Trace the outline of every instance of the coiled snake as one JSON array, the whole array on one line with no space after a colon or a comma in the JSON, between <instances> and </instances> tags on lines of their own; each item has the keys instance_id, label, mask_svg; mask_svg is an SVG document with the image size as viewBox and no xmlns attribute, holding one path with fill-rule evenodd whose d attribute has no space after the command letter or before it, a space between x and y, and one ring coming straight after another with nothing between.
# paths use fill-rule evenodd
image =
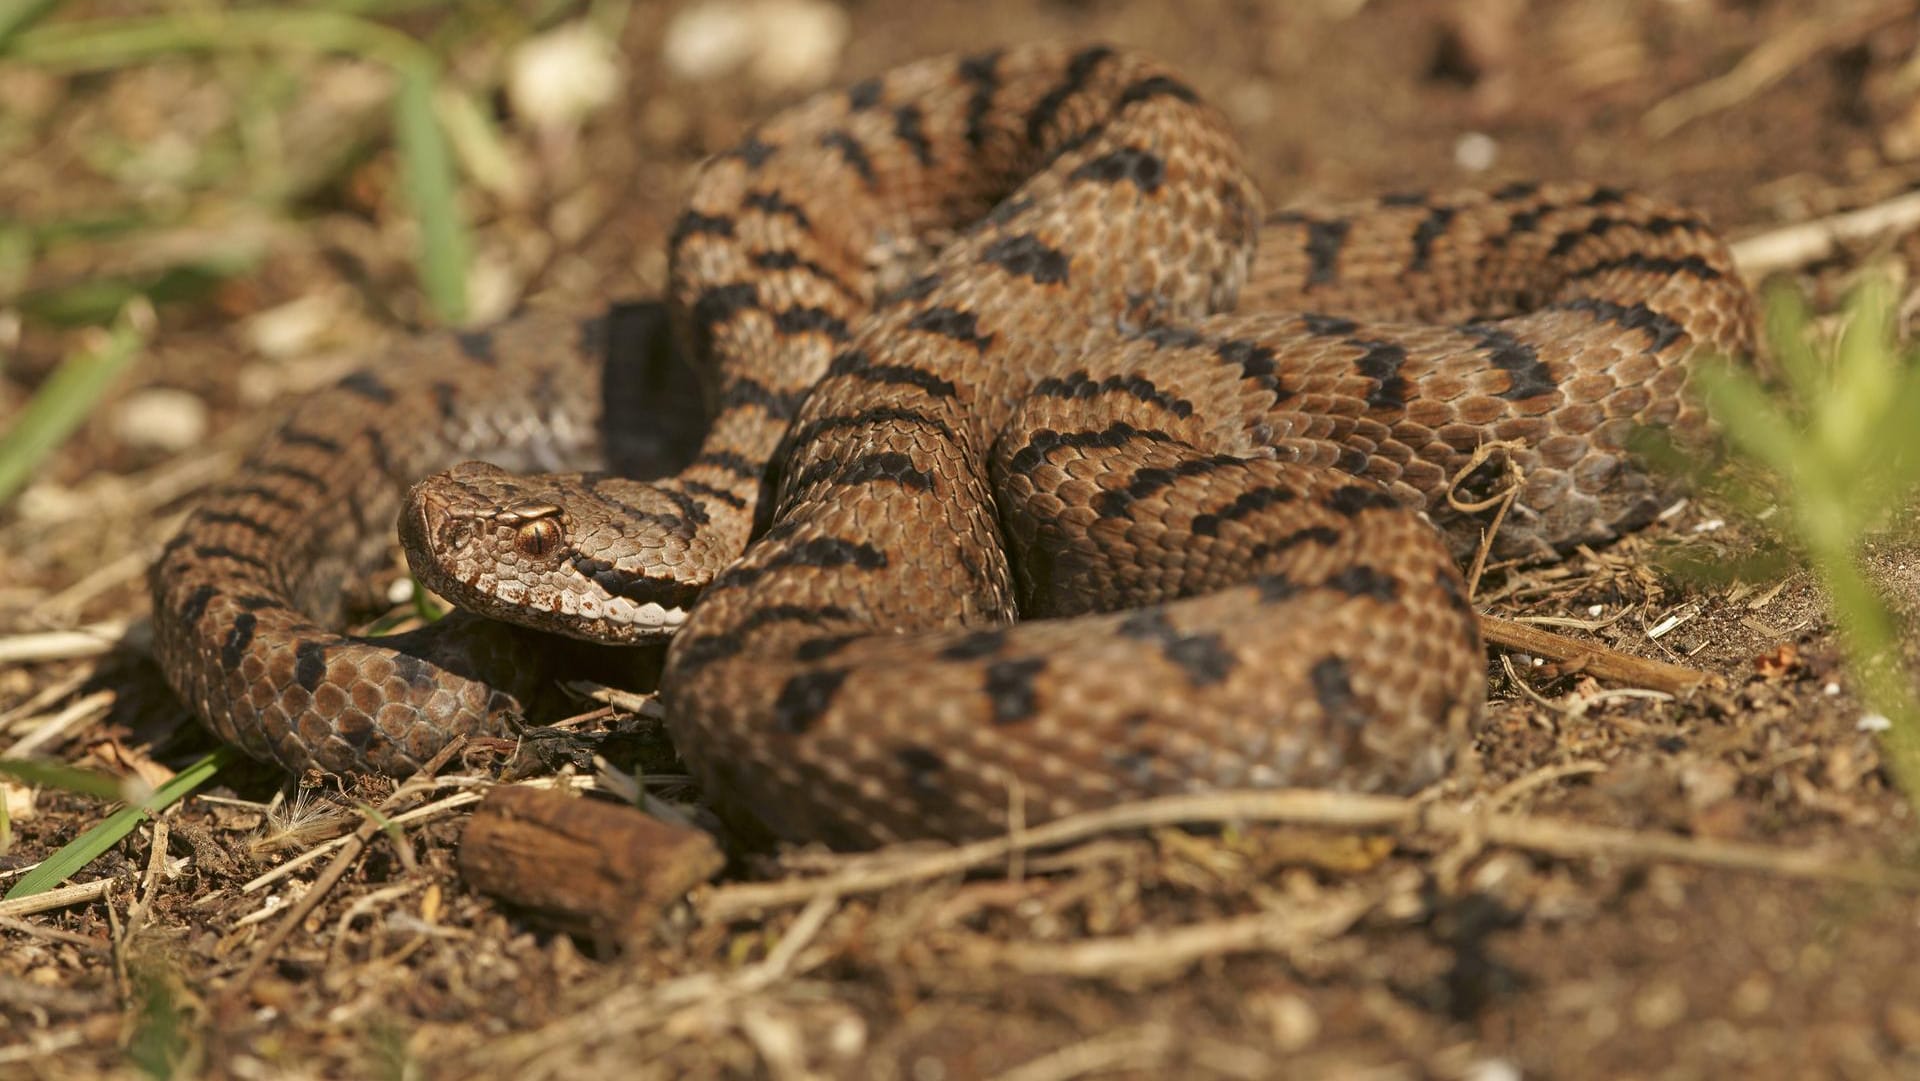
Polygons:
<instances>
[{"instance_id":1,"label":"coiled snake","mask_svg":"<svg viewBox=\"0 0 1920 1081\"><path fill-rule=\"evenodd\" d=\"M417 574L452 601L578 636L632 641L676 629L661 689L676 743L717 805L783 836L850 844L977 835L1131 797L1209 787L1294 785L1405 791L1443 772L1452 730L1481 710L1485 681L1476 625L1454 558L1480 528L1444 500L1448 480L1483 442L1504 441L1525 482L1498 538L1504 549L1537 556L1646 521L1655 487L1625 456L1625 438L1640 424L1698 436L1705 420L1683 393L1690 355L1748 349L1752 305L1722 245L1696 215L1604 186L1516 184L1485 192L1396 196L1266 218L1222 120L1156 62L1124 51L1025 46L910 65L783 112L704 167L672 235L672 293L685 335L712 377L713 426L689 468L655 484L590 473L521 479L471 463L420 484L400 527ZM288 766L407 772L459 732L502 731L538 678L507 629L462 617L398 638L356 639L325 629L343 579L382 547L403 486L464 456L536 468L593 441L592 325L531 317L490 333L435 339L411 364L368 369L303 404L230 484L206 498L153 572L157 653L173 684L223 738Z\"/></svg>"}]
</instances>

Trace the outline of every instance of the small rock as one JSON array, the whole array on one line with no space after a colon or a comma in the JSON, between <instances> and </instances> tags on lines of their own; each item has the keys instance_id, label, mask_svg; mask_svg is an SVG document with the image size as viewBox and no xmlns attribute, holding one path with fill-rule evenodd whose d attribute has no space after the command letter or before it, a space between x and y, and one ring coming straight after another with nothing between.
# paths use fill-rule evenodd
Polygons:
<instances>
[{"instance_id":1,"label":"small rock","mask_svg":"<svg viewBox=\"0 0 1920 1081\"><path fill-rule=\"evenodd\" d=\"M569 129L614 100L622 82L618 54L612 42L589 22L575 21L529 39L514 50L507 63L506 94L514 112L537 127L547 129Z\"/></svg>"},{"instance_id":2,"label":"small rock","mask_svg":"<svg viewBox=\"0 0 1920 1081\"><path fill-rule=\"evenodd\" d=\"M1464 171L1476 173L1484 172L1491 168L1498 156L1498 143L1491 136L1478 132L1468 132L1457 138L1454 148L1454 158L1456 165Z\"/></svg>"},{"instance_id":3,"label":"small rock","mask_svg":"<svg viewBox=\"0 0 1920 1081\"><path fill-rule=\"evenodd\" d=\"M708 81L743 71L763 89L774 92L810 89L824 84L833 74L849 35L848 15L836 5L819 0L713 0L681 11L668 26L663 37L662 59L671 72L686 79Z\"/></svg>"},{"instance_id":4,"label":"small rock","mask_svg":"<svg viewBox=\"0 0 1920 1081\"><path fill-rule=\"evenodd\" d=\"M128 447L172 453L197 445L205 438L209 425L208 408L199 397L183 390L161 387L152 387L133 392L121 401L112 414L111 427L117 439Z\"/></svg>"},{"instance_id":5,"label":"small rock","mask_svg":"<svg viewBox=\"0 0 1920 1081\"><path fill-rule=\"evenodd\" d=\"M1655 1030L1664 1029L1685 1018L1688 1008L1688 1002L1684 991L1676 983L1661 982L1651 986L1636 999L1633 1005L1634 1018L1644 1029Z\"/></svg>"}]
</instances>

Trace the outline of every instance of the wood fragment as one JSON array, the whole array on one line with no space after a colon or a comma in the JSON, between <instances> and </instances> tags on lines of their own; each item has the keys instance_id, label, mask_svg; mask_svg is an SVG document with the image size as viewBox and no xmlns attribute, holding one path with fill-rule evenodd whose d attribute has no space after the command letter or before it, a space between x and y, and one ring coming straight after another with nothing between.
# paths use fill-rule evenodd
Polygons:
<instances>
[{"instance_id":1,"label":"wood fragment","mask_svg":"<svg viewBox=\"0 0 1920 1081\"><path fill-rule=\"evenodd\" d=\"M665 908L720 870L726 860L710 834L657 820L630 806L569 796L517 785L501 785L489 792L464 829L457 858L461 876L471 886L526 910L548 924L617 947L646 940Z\"/></svg>"},{"instance_id":2,"label":"wood fragment","mask_svg":"<svg viewBox=\"0 0 1920 1081\"><path fill-rule=\"evenodd\" d=\"M1920 192L1909 192L1857 210L1797 223L1736 241L1730 245L1736 263L1743 274L1756 279L1776 272L1793 269L1834 256L1846 243L1861 243L1910 231L1920 226Z\"/></svg>"},{"instance_id":3,"label":"wood fragment","mask_svg":"<svg viewBox=\"0 0 1920 1081\"><path fill-rule=\"evenodd\" d=\"M1623 653L1598 643L1577 640L1522 623L1482 614L1480 620L1483 637L1491 644L1545 658L1563 666L1563 670L1582 672L1598 679L1657 690L1678 696L1684 695L1713 678L1707 672Z\"/></svg>"}]
</instances>

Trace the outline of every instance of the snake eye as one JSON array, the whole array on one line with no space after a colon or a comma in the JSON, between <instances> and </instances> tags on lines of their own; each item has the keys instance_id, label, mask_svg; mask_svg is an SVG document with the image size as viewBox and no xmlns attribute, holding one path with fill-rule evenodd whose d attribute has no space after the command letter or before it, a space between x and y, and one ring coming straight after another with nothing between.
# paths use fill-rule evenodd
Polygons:
<instances>
[{"instance_id":1,"label":"snake eye","mask_svg":"<svg viewBox=\"0 0 1920 1081\"><path fill-rule=\"evenodd\" d=\"M533 558L541 558L556 550L564 542L564 531L559 521L551 517L541 517L522 523L516 530L514 541L516 549L523 555Z\"/></svg>"}]
</instances>

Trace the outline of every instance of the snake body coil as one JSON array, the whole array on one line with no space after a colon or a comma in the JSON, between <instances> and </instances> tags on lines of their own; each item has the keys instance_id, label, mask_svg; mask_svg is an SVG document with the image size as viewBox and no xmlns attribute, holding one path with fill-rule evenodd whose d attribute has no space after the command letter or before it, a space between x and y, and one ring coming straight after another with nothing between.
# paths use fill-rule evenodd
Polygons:
<instances>
[{"instance_id":1,"label":"snake body coil","mask_svg":"<svg viewBox=\"0 0 1920 1081\"><path fill-rule=\"evenodd\" d=\"M686 471L650 485L594 473L522 478L467 464L415 488L401 525L417 573L457 604L579 636L630 641L678 628L661 689L677 743L716 803L783 836L851 844L978 835L1131 797L1211 787L1299 785L1402 791L1433 780L1485 695L1476 620L1453 559L1478 528L1444 500L1447 482L1483 443L1500 440L1526 480L1498 538L1504 551L1539 556L1646 521L1656 492L1623 450L1636 425L1700 436L1704 418L1682 393L1693 354L1747 350L1752 306L1724 248L1698 217L1640 196L1588 184L1528 185L1442 196L1399 196L1266 218L1222 120L1154 61L1109 49L1022 48L911 65L785 112L706 166L673 233L673 295L691 344L708 363L718 409L706 443ZM589 429L591 377L550 346L572 327L524 324L442 343L439 364L359 375L307 405L234 482L197 511L154 572L158 653L174 684L222 736L289 765L405 771L458 731L496 730L528 691L506 632L471 622L412 641L343 639L313 623L408 481L506 435L517 465L559 457ZM354 536L327 528L315 504L346 499Z\"/></svg>"}]
</instances>

